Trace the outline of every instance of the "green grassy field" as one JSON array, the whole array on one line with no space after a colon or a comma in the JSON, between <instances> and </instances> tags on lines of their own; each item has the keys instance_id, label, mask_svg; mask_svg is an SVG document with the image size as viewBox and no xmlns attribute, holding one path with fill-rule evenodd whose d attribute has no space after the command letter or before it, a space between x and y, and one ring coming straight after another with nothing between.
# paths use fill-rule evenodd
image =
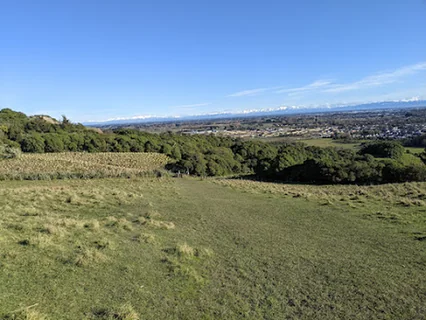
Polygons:
<instances>
[{"instance_id":1,"label":"green grassy field","mask_svg":"<svg viewBox=\"0 0 426 320\"><path fill-rule=\"evenodd\" d=\"M358 149L360 145L360 142L354 143L340 143L337 141L332 139L324 138L322 138L317 139L304 139L299 141L302 142L310 146L325 147L333 147L345 149Z\"/></svg>"},{"instance_id":2,"label":"green grassy field","mask_svg":"<svg viewBox=\"0 0 426 320\"><path fill-rule=\"evenodd\" d=\"M404 165L422 165L423 163L423 161L417 156L416 156L413 154L405 153L407 154L403 154L400 160Z\"/></svg>"},{"instance_id":3,"label":"green grassy field","mask_svg":"<svg viewBox=\"0 0 426 320\"><path fill-rule=\"evenodd\" d=\"M425 149L420 147L406 147L406 150L410 151L411 153L416 154L422 153Z\"/></svg>"},{"instance_id":4,"label":"green grassy field","mask_svg":"<svg viewBox=\"0 0 426 320\"><path fill-rule=\"evenodd\" d=\"M300 142L304 143L309 146L324 147L333 147L345 149L356 149L360 147L360 143L340 143L337 141L330 138L321 138L305 139L301 139L285 137L267 137L265 138L258 138L258 139L266 142L275 144L279 144L287 142Z\"/></svg>"},{"instance_id":5,"label":"green grassy field","mask_svg":"<svg viewBox=\"0 0 426 320\"><path fill-rule=\"evenodd\" d=\"M423 319L426 313L426 183L372 186L315 186L272 184L240 180L210 179L133 178L121 179L34 181L7 181L0 184L0 319L325 319Z\"/></svg>"}]
</instances>

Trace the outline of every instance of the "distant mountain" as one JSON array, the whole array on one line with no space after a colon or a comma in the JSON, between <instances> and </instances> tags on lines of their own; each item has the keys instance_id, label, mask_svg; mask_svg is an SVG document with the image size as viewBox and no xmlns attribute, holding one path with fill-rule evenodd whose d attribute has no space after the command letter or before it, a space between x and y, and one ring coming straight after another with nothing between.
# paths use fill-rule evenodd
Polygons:
<instances>
[{"instance_id":1,"label":"distant mountain","mask_svg":"<svg viewBox=\"0 0 426 320\"><path fill-rule=\"evenodd\" d=\"M112 125L133 124L144 123L167 122L216 119L248 117L269 116L289 115L294 114L307 114L314 113L337 112L362 111L369 111L387 109L405 109L426 107L426 100L412 99L407 100L391 101L386 101L352 105L333 105L313 107L299 106L282 106L277 108L259 109L254 109L232 112L222 112L183 116L137 116L129 118L120 118L97 122L87 122L83 125L92 126L103 126Z\"/></svg>"}]
</instances>

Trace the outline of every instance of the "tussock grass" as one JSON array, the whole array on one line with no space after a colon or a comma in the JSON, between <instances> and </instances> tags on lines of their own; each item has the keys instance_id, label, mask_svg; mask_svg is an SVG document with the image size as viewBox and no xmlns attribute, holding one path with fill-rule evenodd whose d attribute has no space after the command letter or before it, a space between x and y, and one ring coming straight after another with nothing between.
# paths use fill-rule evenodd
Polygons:
<instances>
[{"instance_id":1,"label":"tussock grass","mask_svg":"<svg viewBox=\"0 0 426 320\"><path fill-rule=\"evenodd\" d=\"M109 239L105 238L102 239L93 241L96 247L96 249L101 250L102 250L113 247L112 246L112 242Z\"/></svg>"},{"instance_id":2,"label":"tussock grass","mask_svg":"<svg viewBox=\"0 0 426 320\"><path fill-rule=\"evenodd\" d=\"M30 307L31 308L26 308L12 312L3 316L0 315L0 319L3 320L48 320L48 318L43 314L35 310Z\"/></svg>"},{"instance_id":3,"label":"tussock grass","mask_svg":"<svg viewBox=\"0 0 426 320\"><path fill-rule=\"evenodd\" d=\"M141 233L137 235L136 235L132 238L133 240L141 243L154 244L156 243L156 240L154 235L149 233Z\"/></svg>"},{"instance_id":4,"label":"tussock grass","mask_svg":"<svg viewBox=\"0 0 426 320\"><path fill-rule=\"evenodd\" d=\"M111 228L122 229L129 231L133 230L133 227L131 222L124 218L117 218L113 216L111 216L107 218L107 221L105 225L106 226Z\"/></svg>"},{"instance_id":5,"label":"tussock grass","mask_svg":"<svg viewBox=\"0 0 426 320\"><path fill-rule=\"evenodd\" d=\"M147 219L151 219L160 217L162 215L157 211L152 209L149 209L144 215L145 218ZM150 207L151 208L152 208L152 203Z\"/></svg>"},{"instance_id":6,"label":"tussock grass","mask_svg":"<svg viewBox=\"0 0 426 320\"><path fill-rule=\"evenodd\" d=\"M173 222L163 221L156 220L150 219L148 223L148 225L158 228L162 229L167 230L175 229L176 226L175 225Z\"/></svg>"},{"instance_id":7,"label":"tussock grass","mask_svg":"<svg viewBox=\"0 0 426 320\"><path fill-rule=\"evenodd\" d=\"M168 256L160 260L166 265L169 272L169 277L175 277L184 279L187 281L191 281L197 284L204 284L205 280L191 264L190 266L187 262L175 257Z\"/></svg>"},{"instance_id":8,"label":"tussock grass","mask_svg":"<svg viewBox=\"0 0 426 320\"><path fill-rule=\"evenodd\" d=\"M174 248L170 249L166 249L165 252L172 253L176 254L178 257L183 258L194 258L192 257L205 258L212 257L214 252L210 249L206 248L194 248L185 243L181 244L177 244Z\"/></svg>"},{"instance_id":9,"label":"tussock grass","mask_svg":"<svg viewBox=\"0 0 426 320\"><path fill-rule=\"evenodd\" d=\"M71 261L77 266L82 267L86 267L94 264L101 263L107 261L107 259L106 255L95 249L91 248L81 248L77 250L75 258Z\"/></svg>"},{"instance_id":10,"label":"tussock grass","mask_svg":"<svg viewBox=\"0 0 426 320\"><path fill-rule=\"evenodd\" d=\"M159 220L161 216L161 214L156 210L152 209L153 205L149 203L147 207L149 208L146 212L139 216L133 219L133 223L140 225L151 226L155 228L163 229L167 230L174 229L176 225L172 222Z\"/></svg>"},{"instance_id":11,"label":"tussock grass","mask_svg":"<svg viewBox=\"0 0 426 320\"><path fill-rule=\"evenodd\" d=\"M177 277L192 281L198 285L203 284L207 281L206 280L201 273L197 270L196 266L200 261L200 259L209 258L213 256L213 250L204 248L202 249L192 247L185 242L177 245L173 247L164 249L163 250L167 255L161 260L167 267L170 276Z\"/></svg>"},{"instance_id":12,"label":"tussock grass","mask_svg":"<svg viewBox=\"0 0 426 320\"><path fill-rule=\"evenodd\" d=\"M98 220L92 219L93 220L86 221L83 226L87 229L95 232L100 230L100 224Z\"/></svg>"},{"instance_id":13,"label":"tussock grass","mask_svg":"<svg viewBox=\"0 0 426 320\"><path fill-rule=\"evenodd\" d=\"M142 216L139 216L133 219L133 223L141 225L145 225L147 223L147 219L146 218Z\"/></svg>"},{"instance_id":14,"label":"tussock grass","mask_svg":"<svg viewBox=\"0 0 426 320\"><path fill-rule=\"evenodd\" d=\"M191 247L186 243L178 245L177 245L175 250L179 257L192 257L195 255L196 251L195 249Z\"/></svg>"}]
</instances>

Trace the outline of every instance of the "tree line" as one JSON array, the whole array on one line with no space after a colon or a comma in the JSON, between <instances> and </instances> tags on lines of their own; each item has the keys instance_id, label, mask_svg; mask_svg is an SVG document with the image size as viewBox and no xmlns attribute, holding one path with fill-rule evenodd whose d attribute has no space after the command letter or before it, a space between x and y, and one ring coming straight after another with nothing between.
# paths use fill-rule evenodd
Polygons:
<instances>
[{"instance_id":1,"label":"tree line","mask_svg":"<svg viewBox=\"0 0 426 320\"><path fill-rule=\"evenodd\" d=\"M252 175L257 178L281 181L326 184L369 184L410 181L426 181L426 167L423 163L407 164L403 161L406 149L396 141L374 141L363 145L359 151L307 146L301 143L288 143L276 145L256 140L245 140L209 135L189 135L166 132L159 134L153 134L133 129L119 129L102 132L79 124L73 124L65 116L60 122L46 116L37 116L29 117L22 113L3 108L0 113L0 153L4 159L19 155L19 151L30 153L59 152L156 152L165 154L174 160L166 167L173 172L187 172L193 175L203 176ZM418 157L426 160L426 152Z\"/></svg>"}]
</instances>

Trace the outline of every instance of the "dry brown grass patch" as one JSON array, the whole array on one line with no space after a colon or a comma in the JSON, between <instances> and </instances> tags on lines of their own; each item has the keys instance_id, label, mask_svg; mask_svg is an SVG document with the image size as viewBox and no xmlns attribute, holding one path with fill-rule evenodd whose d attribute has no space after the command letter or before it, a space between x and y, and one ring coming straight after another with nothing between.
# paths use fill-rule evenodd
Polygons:
<instances>
[{"instance_id":1,"label":"dry brown grass patch","mask_svg":"<svg viewBox=\"0 0 426 320\"><path fill-rule=\"evenodd\" d=\"M74 260L74 264L81 267L90 266L90 265L104 262L108 259L107 258L104 254L95 249L89 248L86 248L79 250Z\"/></svg>"},{"instance_id":2,"label":"dry brown grass patch","mask_svg":"<svg viewBox=\"0 0 426 320\"><path fill-rule=\"evenodd\" d=\"M43 314L33 309L32 308L36 306L36 305L21 309L14 311L13 311L7 314L3 317L0 319L23 320L47 320L48 318Z\"/></svg>"},{"instance_id":3,"label":"dry brown grass patch","mask_svg":"<svg viewBox=\"0 0 426 320\"><path fill-rule=\"evenodd\" d=\"M195 255L196 251L194 248L190 247L187 243L182 243L184 244L177 245L176 248L176 253L180 256L188 257L192 257Z\"/></svg>"},{"instance_id":4,"label":"dry brown grass patch","mask_svg":"<svg viewBox=\"0 0 426 320\"><path fill-rule=\"evenodd\" d=\"M172 222L163 221L155 220L151 220L153 219L149 220L149 225L153 226L157 228L168 230L174 229L175 228L175 224Z\"/></svg>"},{"instance_id":5,"label":"dry brown grass patch","mask_svg":"<svg viewBox=\"0 0 426 320\"><path fill-rule=\"evenodd\" d=\"M84 223L83 227L86 229L96 232L100 230L100 224L98 220L93 219L85 222Z\"/></svg>"}]
</instances>

